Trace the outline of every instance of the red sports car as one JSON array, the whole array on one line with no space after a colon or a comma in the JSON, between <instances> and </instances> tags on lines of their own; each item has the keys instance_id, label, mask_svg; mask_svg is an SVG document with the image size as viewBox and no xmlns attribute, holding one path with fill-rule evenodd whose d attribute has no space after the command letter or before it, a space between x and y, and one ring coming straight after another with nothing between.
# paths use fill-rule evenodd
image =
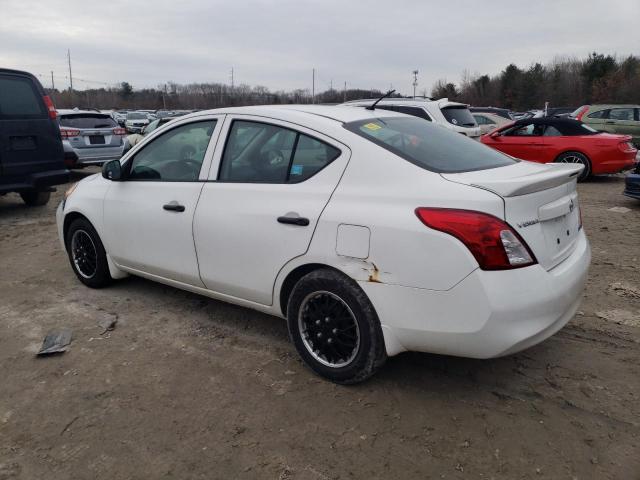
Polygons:
<instances>
[{"instance_id":1,"label":"red sports car","mask_svg":"<svg viewBox=\"0 0 640 480\"><path fill-rule=\"evenodd\" d=\"M602 133L597 131L577 120L562 118L530 118L516 121L481 137L482 143L517 158L542 163L558 162L567 163L582 163L585 167L578 180L583 180L591 175L619 172L634 167L637 150L631 142L631 136Z\"/></svg>"}]
</instances>

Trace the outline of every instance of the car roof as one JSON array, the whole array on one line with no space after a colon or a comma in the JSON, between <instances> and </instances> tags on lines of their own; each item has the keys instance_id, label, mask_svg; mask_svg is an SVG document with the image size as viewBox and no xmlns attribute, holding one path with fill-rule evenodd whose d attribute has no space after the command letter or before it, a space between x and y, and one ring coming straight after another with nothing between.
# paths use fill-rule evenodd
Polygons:
<instances>
[{"instance_id":1,"label":"car roof","mask_svg":"<svg viewBox=\"0 0 640 480\"><path fill-rule=\"evenodd\" d=\"M380 109L372 110L341 106L298 104L292 104L290 105L272 105L237 107L230 107L196 112L183 117L199 116L205 114L239 114L263 116L271 116L284 119L288 117L293 119L303 117L316 120L326 119L341 123L347 123L377 117L396 117L405 115L399 113Z\"/></svg>"},{"instance_id":2,"label":"car roof","mask_svg":"<svg viewBox=\"0 0 640 480\"><path fill-rule=\"evenodd\" d=\"M542 117L538 118L532 118L520 119L513 122L512 126L519 126L532 124L535 125L542 125L553 126L563 133L563 135L583 135L592 134L584 126L582 122L571 118L561 117Z\"/></svg>"},{"instance_id":3,"label":"car roof","mask_svg":"<svg viewBox=\"0 0 640 480\"><path fill-rule=\"evenodd\" d=\"M590 105L586 105L591 109L601 109L608 108L606 109L617 108L640 108L640 104L592 104Z\"/></svg>"},{"instance_id":4,"label":"car roof","mask_svg":"<svg viewBox=\"0 0 640 480\"><path fill-rule=\"evenodd\" d=\"M56 109L58 115L66 115L64 116L71 115L97 115L110 116L109 113L102 112L94 110L59 109Z\"/></svg>"}]
</instances>

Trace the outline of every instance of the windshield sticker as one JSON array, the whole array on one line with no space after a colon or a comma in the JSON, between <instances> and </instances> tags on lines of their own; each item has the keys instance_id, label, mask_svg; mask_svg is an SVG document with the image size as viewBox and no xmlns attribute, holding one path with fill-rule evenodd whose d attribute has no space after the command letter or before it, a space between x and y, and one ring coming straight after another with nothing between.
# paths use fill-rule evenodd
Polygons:
<instances>
[{"instance_id":1,"label":"windshield sticker","mask_svg":"<svg viewBox=\"0 0 640 480\"><path fill-rule=\"evenodd\" d=\"M303 171L303 165L292 165L290 174L293 175L302 175Z\"/></svg>"},{"instance_id":2,"label":"windshield sticker","mask_svg":"<svg viewBox=\"0 0 640 480\"><path fill-rule=\"evenodd\" d=\"M363 126L363 127L373 131L376 131L382 128L383 127L379 125L374 123L369 123L364 125Z\"/></svg>"}]
</instances>

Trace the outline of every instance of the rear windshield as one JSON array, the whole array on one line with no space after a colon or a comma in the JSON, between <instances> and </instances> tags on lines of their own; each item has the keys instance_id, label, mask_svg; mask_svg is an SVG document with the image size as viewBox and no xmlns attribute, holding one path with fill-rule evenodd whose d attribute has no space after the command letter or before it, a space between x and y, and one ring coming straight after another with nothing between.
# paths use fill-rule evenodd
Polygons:
<instances>
[{"instance_id":1,"label":"rear windshield","mask_svg":"<svg viewBox=\"0 0 640 480\"><path fill-rule=\"evenodd\" d=\"M133 112L132 113L128 113L126 117L128 119L147 119L147 113Z\"/></svg>"},{"instance_id":2,"label":"rear windshield","mask_svg":"<svg viewBox=\"0 0 640 480\"><path fill-rule=\"evenodd\" d=\"M374 143L408 161L424 169L440 173L454 173L494 168L515 164L516 160L465 136L442 127L417 118L408 117L404 118L396 117L389 118L375 118L344 124L346 129Z\"/></svg>"},{"instance_id":3,"label":"rear windshield","mask_svg":"<svg viewBox=\"0 0 640 480\"><path fill-rule=\"evenodd\" d=\"M63 115L59 117L59 122L60 126L81 129L87 129L108 128L117 127L117 124L110 116L102 114L85 114L81 115Z\"/></svg>"},{"instance_id":4,"label":"rear windshield","mask_svg":"<svg viewBox=\"0 0 640 480\"><path fill-rule=\"evenodd\" d=\"M441 109L442 112L448 122L457 126L472 127L476 127L477 125L475 121L468 108L464 106L454 106L450 107L445 107Z\"/></svg>"},{"instance_id":5,"label":"rear windshield","mask_svg":"<svg viewBox=\"0 0 640 480\"><path fill-rule=\"evenodd\" d=\"M30 117L45 116L46 112L43 102L39 97L33 86L33 82L28 78L16 76L0 76L0 116L15 117L25 116Z\"/></svg>"}]
</instances>

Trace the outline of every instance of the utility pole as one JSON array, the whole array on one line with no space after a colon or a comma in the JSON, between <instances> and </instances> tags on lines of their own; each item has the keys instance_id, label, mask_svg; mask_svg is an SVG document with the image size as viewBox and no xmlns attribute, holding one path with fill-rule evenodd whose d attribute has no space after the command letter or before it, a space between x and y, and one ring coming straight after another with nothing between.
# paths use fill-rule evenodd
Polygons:
<instances>
[{"instance_id":1,"label":"utility pole","mask_svg":"<svg viewBox=\"0 0 640 480\"><path fill-rule=\"evenodd\" d=\"M70 98L71 108L73 105L73 88L72 71L71 62L70 49L68 49L68 66L69 70L70 88Z\"/></svg>"},{"instance_id":2,"label":"utility pole","mask_svg":"<svg viewBox=\"0 0 640 480\"><path fill-rule=\"evenodd\" d=\"M313 68L312 71L312 102L314 105L315 101L315 68Z\"/></svg>"},{"instance_id":3,"label":"utility pole","mask_svg":"<svg viewBox=\"0 0 640 480\"><path fill-rule=\"evenodd\" d=\"M417 77L419 72L417 69L412 72L414 76L413 85L413 96L415 99L416 95L416 89L418 85L418 79Z\"/></svg>"},{"instance_id":4,"label":"utility pole","mask_svg":"<svg viewBox=\"0 0 640 480\"><path fill-rule=\"evenodd\" d=\"M343 97L343 103L346 102L346 87L347 83L345 80L344 84Z\"/></svg>"},{"instance_id":5,"label":"utility pole","mask_svg":"<svg viewBox=\"0 0 640 480\"><path fill-rule=\"evenodd\" d=\"M167 89L167 85L165 82L164 87L164 88L162 92L163 110L164 108L166 111L166 99Z\"/></svg>"},{"instance_id":6,"label":"utility pole","mask_svg":"<svg viewBox=\"0 0 640 480\"><path fill-rule=\"evenodd\" d=\"M234 69L232 66L231 71L231 85L232 91L234 88Z\"/></svg>"},{"instance_id":7,"label":"utility pole","mask_svg":"<svg viewBox=\"0 0 640 480\"><path fill-rule=\"evenodd\" d=\"M333 91L333 81L331 78L330 83L330 90Z\"/></svg>"},{"instance_id":8,"label":"utility pole","mask_svg":"<svg viewBox=\"0 0 640 480\"><path fill-rule=\"evenodd\" d=\"M51 80L52 90L55 90L55 86L54 81L53 71L51 71Z\"/></svg>"}]
</instances>

